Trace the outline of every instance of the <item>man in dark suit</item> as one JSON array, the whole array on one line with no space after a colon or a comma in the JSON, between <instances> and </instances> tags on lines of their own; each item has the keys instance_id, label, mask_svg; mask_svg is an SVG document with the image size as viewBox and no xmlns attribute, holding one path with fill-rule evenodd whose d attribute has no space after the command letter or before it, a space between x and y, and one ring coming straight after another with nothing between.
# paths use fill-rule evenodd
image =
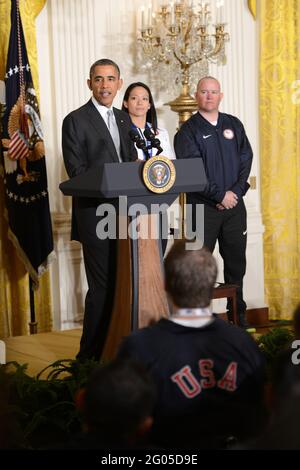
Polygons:
<instances>
[{"instance_id":1,"label":"man in dark suit","mask_svg":"<svg viewBox=\"0 0 300 470\"><path fill-rule=\"evenodd\" d=\"M88 86L92 92L92 97L85 105L67 115L63 122L62 135L62 145L65 167L70 178L107 163L132 161L137 158L134 146L129 137L129 132L131 128L129 116L124 112L112 107L113 101L122 84L118 65L109 59L102 59L95 62L90 69L90 77L87 81ZM101 202L95 198L73 198L72 225L71 238L82 243L84 262L88 285L88 290L85 301L85 310L80 349L77 358L81 360L92 358L99 359L104 345L109 325L113 302L116 272L116 240L107 238L101 241L96 234L96 226L100 219L96 215L96 210Z\"/></svg>"}]
</instances>

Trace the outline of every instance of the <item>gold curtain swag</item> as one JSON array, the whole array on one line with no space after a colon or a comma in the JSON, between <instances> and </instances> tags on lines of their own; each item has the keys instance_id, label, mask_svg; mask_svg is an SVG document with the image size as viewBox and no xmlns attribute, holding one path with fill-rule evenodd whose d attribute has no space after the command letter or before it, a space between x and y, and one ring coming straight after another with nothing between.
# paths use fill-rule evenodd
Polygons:
<instances>
[{"instance_id":1,"label":"gold curtain swag","mask_svg":"<svg viewBox=\"0 0 300 470\"><path fill-rule=\"evenodd\" d=\"M256 0L248 0L248 7L250 11L254 18L255 20L256 18L256 8L257 8L256 4Z\"/></svg>"},{"instance_id":2,"label":"gold curtain swag","mask_svg":"<svg viewBox=\"0 0 300 470\"><path fill-rule=\"evenodd\" d=\"M261 189L263 222L265 226L264 243L265 285L266 299L269 306L269 315L271 319L290 319L295 308L300 301L300 172L300 5L299 0L265 0L259 2L260 34L260 77L259 81L260 109L260 147L261 169Z\"/></svg>"},{"instance_id":3,"label":"gold curtain swag","mask_svg":"<svg viewBox=\"0 0 300 470\"><path fill-rule=\"evenodd\" d=\"M28 324L30 317L29 284L28 276L12 244L7 236L8 228L4 213L5 212L3 180L0 176L0 337L4 338L8 336L25 335L29 333ZM28 56L35 88L39 97L35 19L45 4L47 0L20 0L20 9ZM52 325L50 279L48 271L40 278L40 286L35 295L35 311L38 324L38 332L51 331ZM4 80L10 30L10 22L11 0L0 0L0 80Z\"/></svg>"}]
</instances>

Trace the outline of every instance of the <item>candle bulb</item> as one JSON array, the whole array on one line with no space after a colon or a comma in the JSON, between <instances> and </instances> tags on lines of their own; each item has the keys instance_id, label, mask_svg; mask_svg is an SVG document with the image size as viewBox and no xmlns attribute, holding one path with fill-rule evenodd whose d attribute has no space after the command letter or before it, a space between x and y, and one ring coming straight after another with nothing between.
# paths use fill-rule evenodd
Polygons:
<instances>
[{"instance_id":1,"label":"candle bulb","mask_svg":"<svg viewBox=\"0 0 300 470\"><path fill-rule=\"evenodd\" d=\"M218 1L216 5L217 7L217 23L222 23L223 21L223 1L221 0L219 1Z\"/></svg>"},{"instance_id":2,"label":"candle bulb","mask_svg":"<svg viewBox=\"0 0 300 470\"><path fill-rule=\"evenodd\" d=\"M148 26L151 27L152 25L152 5L153 4L149 3L148 12Z\"/></svg>"},{"instance_id":3,"label":"candle bulb","mask_svg":"<svg viewBox=\"0 0 300 470\"><path fill-rule=\"evenodd\" d=\"M143 5L141 8L141 27L143 31L145 28L145 8Z\"/></svg>"},{"instance_id":4,"label":"candle bulb","mask_svg":"<svg viewBox=\"0 0 300 470\"><path fill-rule=\"evenodd\" d=\"M201 3L201 25L204 25L205 23L206 16L205 13L205 3L203 0Z\"/></svg>"},{"instance_id":5,"label":"candle bulb","mask_svg":"<svg viewBox=\"0 0 300 470\"><path fill-rule=\"evenodd\" d=\"M220 4L218 1L216 4L216 23L219 24L220 22Z\"/></svg>"},{"instance_id":6,"label":"candle bulb","mask_svg":"<svg viewBox=\"0 0 300 470\"><path fill-rule=\"evenodd\" d=\"M171 2L170 5L170 17L171 25L175 25L175 17L174 2Z\"/></svg>"},{"instance_id":7,"label":"candle bulb","mask_svg":"<svg viewBox=\"0 0 300 470\"><path fill-rule=\"evenodd\" d=\"M220 23L223 23L223 7L221 3L220 6Z\"/></svg>"}]
</instances>

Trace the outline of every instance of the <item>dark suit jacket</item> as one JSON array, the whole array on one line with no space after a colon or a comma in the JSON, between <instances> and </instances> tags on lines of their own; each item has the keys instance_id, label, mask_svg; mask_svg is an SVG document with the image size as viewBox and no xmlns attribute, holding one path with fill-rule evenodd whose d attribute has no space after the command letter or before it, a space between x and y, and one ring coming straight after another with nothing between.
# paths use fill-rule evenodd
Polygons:
<instances>
[{"instance_id":1,"label":"dark suit jacket","mask_svg":"<svg viewBox=\"0 0 300 470\"><path fill-rule=\"evenodd\" d=\"M92 168L101 166L105 163L109 163L118 162L118 156L112 139L109 131L103 119L90 99L85 105L67 115L63 122L62 135L62 145L64 162L69 177L71 178L80 174ZM99 204L99 200L79 198L74 198L73 202L72 219L72 231L71 238L76 240L83 241L83 232L90 231L95 234L95 209ZM131 123L128 114L113 107L116 120L119 130L122 160L125 162L136 160L137 157L133 142L130 140L129 133L131 127ZM83 227L78 227L78 221Z\"/></svg>"}]
</instances>

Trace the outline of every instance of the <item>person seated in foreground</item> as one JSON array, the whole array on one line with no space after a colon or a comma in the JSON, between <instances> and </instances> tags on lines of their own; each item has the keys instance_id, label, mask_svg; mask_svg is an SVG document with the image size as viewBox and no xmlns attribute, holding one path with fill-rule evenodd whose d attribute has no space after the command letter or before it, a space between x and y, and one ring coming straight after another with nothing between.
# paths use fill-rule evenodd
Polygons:
<instances>
[{"instance_id":1,"label":"person seated in foreground","mask_svg":"<svg viewBox=\"0 0 300 470\"><path fill-rule=\"evenodd\" d=\"M170 447L223 448L231 437L241 440L255 434L260 423L265 369L264 359L258 347L250 335L237 326L227 323L212 313L210 305L217 274L217 264L212 254L204 248L193 250L183 239L173 245L165 260L165 287L171 308L170 317L162 319L154 325L135 331L123 340L118 353L118 358L130 358L140 361L150 372L156 383L158 391L158 401L155 409L153 429L153 441L155 445Z\"/></svg>"},{"instance_id":2,"label":"person seated in foreground","mask_svg":"<svg viewBox=\"0 0 300 470\"><path fill-rule=\"evenodd\" d=\"M281 351L277 355L271 368L271 379L267 389L266 399L270 415L267 426L262 434L253 441L248 443L247 449L285 450L300 449L300 436L298 431L300 418L300 317L300 306L298 305L294 312L293 319L295 339Z\"/></svg>"},{"instance_id":3,"label":"person seated in foreground","mask_svg":"<svg viewBox=\"0 0 300 470\"><path fill-rule=\"evenodd\" d=\"M83 432L66 447L72 449L138 448L139 446L143 447L147 445L147 436L152 425L153 420L152 416L156 398L156 389L152 379L142 365L132 360L116 360L104 366L99 366L92 372L85 389L81 390L77 396L77 405L82 414L84 424Z\"/></svg>"}]
</instances>

